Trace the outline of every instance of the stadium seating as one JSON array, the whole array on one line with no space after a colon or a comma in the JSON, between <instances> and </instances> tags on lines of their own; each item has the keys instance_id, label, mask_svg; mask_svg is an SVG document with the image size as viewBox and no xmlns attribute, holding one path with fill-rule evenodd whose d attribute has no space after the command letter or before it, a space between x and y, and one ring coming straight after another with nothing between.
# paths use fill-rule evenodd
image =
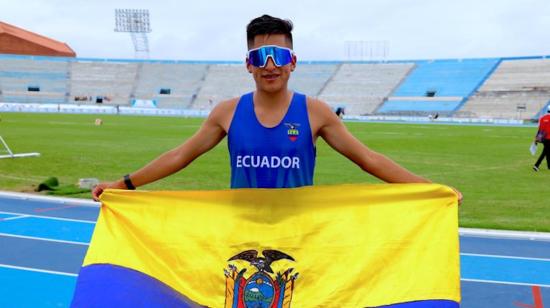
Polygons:
<instances>
[{"instance_id":1,"label":"stadium seating","mask_svg":"<svg viewBox=\"0 0 550 308\"><path fill-rule=\"evenodd\" d=\"M159 108L167 108L182 109L190 107L200 88L207 72L207 64L189 62L191 63L179 62L174 63L164 62L143 62L136 79L134 95L135 99L148 100L153 100L157 103ZM161 89L169 90L169 93L161 94Z\"/></svg>"},{"instance_id":2,"label":"stadium seating","mask_svg":"<svg viewBox=\"0 0 550 308\"><path fill-rule=\"evenodd\" d=\"M213 105L227 99L239 96L255 89L254 82L247 70L244 63L229 63L225 64L221 63L218 64L214 63L208 66L206 75L201 85L196 98L191 108L200 109L211 109Z\"/></svg>"},{"instance_id":3,"label":"stadium seating","mask_svg":"<svg viewBox=\"0 0 550 308\"><path fill-rule=\"evenodd\" d=\"M318 96L334 74L338 67L338 65L334 63L317 63L299 62L289 81L289 88L298 92L314 97Z\"/></svg>"},{"instance_id":4,"label":"stadium seating","mask_svg":"<svg viewBox=\"0 0 550 308\"><path fill-rule=\"evenodd\" d=\"M21 103L65 103L68 98L68 61L44 60L38 57L34 59L30 59L27 57L5 56L7 57L0 57L0 101L5 101Z\"/></svg>"},{"instance_id":5,"label":"stadium seating","mask_svg":"<svg viewBox=\"0 0 550 308\"><path fill-rule=\"evenodd\" d=\"M72 99L76 102L76 97L85 97L87 96L92 98L89 102L80 100L79 103L100 103L114 105L129 105L131 91L137 70L137 64L130 62L113 62L83 61L79 61L71 62L70 79L70 87Z\"/></svg>"},{"instance_id":6,"label":"stadium seating","mask_svg":"<svg viewBox=\"0 0 550 308\"><path fill-rule=\"evenodd\" d=\"M459 108L466 98L473 93L492 71L498 63L498 59L467 59L463 60L449 60L417 61L415 69L408 75L406 79L377 111L378 114L391 113L412 112L420 114L425 113L441 113L449 115Z\"/></svg>"},{"instance_id":7,"label":"stadium seating","mask_svg":"<svg viewBox=\"0 0 550 308\"><path fill-rule=\"evenodd\" d=\"M539 58L537 59L515 59L503 60L491 76L467 102L457 116L463 116L485 118L518 118L528 119L536 116L543 107L545 107L550 98L550 59Z\"/></svg>"},{"instance_id":8,"label":"stadium seating","mask_svg":"<svg viewBox=\"0 0 550 308\"><path fill-rule=\"evenodd\" d=\"M403 80L410 70L414 67L413 63L364 64L356 63L345 63L339 65L338 69L322 91L318 96L322 100L335 107L345 107L345 113L348 115L359 115L372 113L384 100L399 83Z\"/></svg>"},{"instance_id":9,"label":"stadium seating","mask_svg":"<svg viewBox=\"0 0 550 308\"><path fill-rule=\"evenodd\" d=\"M550 59L543 57L523 58L507 58L421 61L397 61L380 63L364 62L299 62L289 82L289 88L319 98L335 108L344 106L346 115L380 115L421 116L438 113L442 115L470 118L534 119L550 100ZM0 55L0 102L23 103L41 103L90 105L131 106L137 102L153 102L158 108L207 111L213 108L216 103L254 90L254 82L242 63L213 61L124 60Z\"/></svg>"}]
</instances>

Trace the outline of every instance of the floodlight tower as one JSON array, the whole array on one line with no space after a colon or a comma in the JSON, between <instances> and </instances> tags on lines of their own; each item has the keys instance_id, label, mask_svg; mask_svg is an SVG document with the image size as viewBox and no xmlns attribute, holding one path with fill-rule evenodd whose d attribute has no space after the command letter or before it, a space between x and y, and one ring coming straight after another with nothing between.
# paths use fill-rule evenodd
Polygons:
<instances>
[{"instance_id":1,"label":"floodlight tower","mask_svg":"<svg viewBox=\"0 0 550 308\"><path fill-rule=\"evenodd\" d=\"M115 32L126 32L130 33L134 47L135 53L135 58L149 58L149 47L147 33L151 32L149 16L149 11L146 9L115 9Z\"/></svg>"}]
</instances>

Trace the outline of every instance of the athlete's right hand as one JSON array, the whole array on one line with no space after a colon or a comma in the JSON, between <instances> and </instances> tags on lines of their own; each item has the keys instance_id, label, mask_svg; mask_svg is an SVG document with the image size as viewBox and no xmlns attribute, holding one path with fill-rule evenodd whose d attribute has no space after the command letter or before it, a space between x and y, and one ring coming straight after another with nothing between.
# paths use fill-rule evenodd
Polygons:
<instances>
[{"instance_id":1,"label":"athlete's right hand","mask_svg":"<svg viewBox=\"0 0 550 308\"><path fill-rule=\"evenodd\" d=\"M93 188L92 192L92 196L94 201L99 201L99 198L105 189L127 189L126 185L121 181L116 181L114 182L104 182L100 183Z\"/></svg>"}]
</instances>

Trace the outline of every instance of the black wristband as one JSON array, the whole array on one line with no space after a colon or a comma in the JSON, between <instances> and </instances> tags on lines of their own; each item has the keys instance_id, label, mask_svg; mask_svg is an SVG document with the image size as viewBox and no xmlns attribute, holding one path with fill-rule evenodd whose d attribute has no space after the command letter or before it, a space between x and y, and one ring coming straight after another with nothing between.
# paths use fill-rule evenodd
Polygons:
<instances>
[{"instance_id":1,"label":"black wristband","mask_svg":"<svg viewBox=\"0 0 550 308\"><path fill-rule=\"evenodd\" d=\"M124 176L124 182L127 188L127 189L131 190L135 190L136 188L132 182L130 178L129 174L125 175Z\"/></svg>"}]
</instances>

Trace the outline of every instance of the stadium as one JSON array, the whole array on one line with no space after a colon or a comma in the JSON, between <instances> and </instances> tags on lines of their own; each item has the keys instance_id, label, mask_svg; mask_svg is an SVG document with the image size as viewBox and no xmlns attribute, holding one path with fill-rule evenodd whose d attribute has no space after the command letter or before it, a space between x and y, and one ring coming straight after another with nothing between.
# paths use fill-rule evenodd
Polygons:
<instances>
[{"instance_id":1,"label":"stadium","mask_svg":"<svg viewBox=\"0 0 550 308\"><path fill-rule=\"evenodd\" d=\"M322 100L335 107L343 106L349 119L415 121L414 117L422 117L438 114L447 122L521 124L527 121L536 121L545 111L550 101L549 71L550 61L545 55L532 57L369 62L301 62L291 81L290 87ZM153 60L86 59L78 58L8 55L2 55L2 102L1 111L23 110L28 111L41 110L74 109L78 106L93 113L116 113L115 107L152 107L141 111L147 114L199 114L212 108L215 103L252 91L254 87L242 63Z\"/></svg>"},{"instance_id":2,"label":"stadium","mask_svg":"<svg viewBox=\"0 0 550 308\"><path fill-rule=\"evenodd\" d=\"M538 119L550 109L550 55L447 59L300 61L289 82L290 89L324 101L332 108L344 110L343 123L359 140L413 171L439 183L455 187L463 193L464 199L458 210L461 235L472 236L461 240L461 247L486 247L488 252L472 248L462 254L461 262L466 265L475 255L491 256L496 259L477 261L498 264L495 276L462 279L462 307L543 307L550 298L550 264L548 259L550 223L547 195L550 173L545 170L535 173L532 168L535 157L528 152L537 130ZM48 215L82 206L87 225L97 219L97 205L91 206L89 189L78 187L79 180L90 178L111 180L140 167L193 135L210 112L220 102L255 90L254 82L241 61L217 61L98 58L79 58L69 45L0 21L0 135L6 159L0 159L0 189L6 193L0 213L0 241L3 247L18 247L18 253L0 255L0 275L3 286L22 278L19 296L30 293L41 294L26 300L0 291L1 305L62 306L70 305L76 277L93 228L70 226L67 233L80 232L82 236L64 239L77 247L59 251L74 255L72 269L48 259L43 262L51 273L71 273L42 291L49 278L27 277L26 268L39 268L35 261L15 262L36 243L15 243L14 239L36 240L40 225L1 226L8 221L24 221L20 218ZM183 171L156 183L145 186L145 190L217 190L229 188L230 164L225 141ZM370 177L320 140L317 144L316 186L360 183L377 184L380 180ZM37 194L39 184L53 176L63 185ZM504 268L517 265L499 262L509 257L515 260L531 260L499 278ZM28 199L33 210L17 210L11 205ZM522 272L529 272L517 281L506 278ZM39 157L9 158L25 154L39 154ZM77 219L71 214L60 214L62 219ZM43 206L31 204L43 200L52 204ZM53 231L44 237L64 237ZM48 303L36 298L41 296L52 298ZM37 282L30 287L24 280ZM477 242L485 236L488 242ZM22 271L14 274L6 269Z\"/></svg>"}]
</instances>

